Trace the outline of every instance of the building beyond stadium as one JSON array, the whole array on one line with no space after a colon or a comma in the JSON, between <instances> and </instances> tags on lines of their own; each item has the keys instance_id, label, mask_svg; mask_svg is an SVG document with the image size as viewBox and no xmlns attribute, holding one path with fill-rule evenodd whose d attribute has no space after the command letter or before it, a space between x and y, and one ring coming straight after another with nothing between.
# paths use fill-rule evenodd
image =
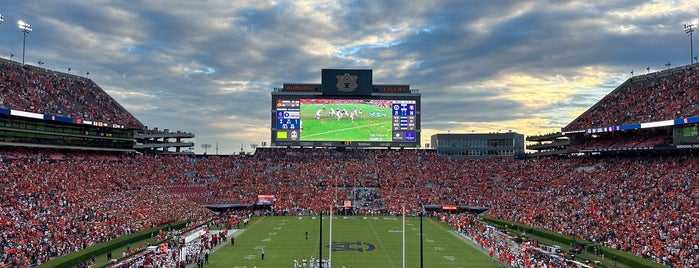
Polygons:
<instances>
[{"instance_id":1,"label":"building beyond stadium","mask_svg":"<svg viewBox=\"0 0 699 268\"><path fill-rule=\"evenodd\" d=\"M436 151L437 155L461 158L490 157L520 157L524 156L524 135L514 132L509 132L505 133L483 133L461 134L436 134L431 136L431 143Z\"/></svg>"}]
</instances>

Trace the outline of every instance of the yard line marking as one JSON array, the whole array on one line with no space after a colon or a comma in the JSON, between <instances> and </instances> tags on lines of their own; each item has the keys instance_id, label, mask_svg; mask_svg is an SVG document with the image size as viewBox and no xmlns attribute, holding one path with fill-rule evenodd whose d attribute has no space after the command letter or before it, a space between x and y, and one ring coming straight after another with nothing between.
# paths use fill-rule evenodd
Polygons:
<instances>
[{"instance_id":1,"label":"yard line marking","mask_svg":"<svg viewBox=\"0 0 699 268\"><path fill-rule=\"evenodd\" d=\"M372 232L382 250L380 251L384 253L386 261L387 259L390 265L390 267L394 267L396 266L387 251L385 250L386 248L383 244L382 240L378 237L380 237L376 231L371 221L368 221L370 229Z\"/></svg>"},{"instance_id":2,"label":"yard line marking","mask_svg":"<svg viewBox=\"0 0 699 268\"><path fill-rule=\"evenodd\" d=\"M304 134L304 138L306 138L321 135L338 132L350 130L358 129L380 125L390 125L390 124L382 122L380 123L373 123L375 124L357 126L346 128L338 129L312 134Z\"/></svg>"}]
</instances>

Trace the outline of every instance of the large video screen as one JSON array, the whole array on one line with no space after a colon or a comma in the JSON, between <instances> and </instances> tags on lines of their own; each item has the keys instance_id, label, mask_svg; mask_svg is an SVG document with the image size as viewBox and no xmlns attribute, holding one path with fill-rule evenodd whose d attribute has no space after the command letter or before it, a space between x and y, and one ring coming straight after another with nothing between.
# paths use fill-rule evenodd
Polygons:
<instances>
[{"instance_id":1,"label":"large video screen","mask_svg":"<svg viewBox=\"0 0 699 268\"><path fill-rule=\"evenodd\" d=\"M420 140L419 135L419 97L412 96L387 96L367 98L332 98L321 96L273 96L272 146L344 146L367 147L419 147Z\"/></svg>"}]
</instances>

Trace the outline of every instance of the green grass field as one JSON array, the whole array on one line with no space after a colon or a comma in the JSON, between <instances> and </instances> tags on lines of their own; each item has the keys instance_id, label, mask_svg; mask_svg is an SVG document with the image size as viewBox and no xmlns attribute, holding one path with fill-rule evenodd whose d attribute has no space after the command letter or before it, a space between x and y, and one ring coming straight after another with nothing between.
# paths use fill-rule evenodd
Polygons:
<instances>
[{"instance_id":1,"label":"green grass field","mask_svg":"<svg viewBox=\"0 0 699 268\"><path fill-rule=\"evenodd\" d=\"M234 247L228 243L216 249L212 254L206 267L237 267L241 268L264 267L293 267L293 260L313 257L318 259L319 249L319 218L310 216L298 217L291 216L283 217L272 217L256 218L236 237ZM333 243L332 262L333 267L403 267L402 235L402 217L392 217L334 216L332 238ZM456 236L447 225L425 218L423 218L423 259L424 267L498 267L497 262L490 260L488 256ZM420 218L406 217L405 267L420 267L420 243L419 238ZM329 216L323 216L322 258L329 258ZM263 247L265 252L264 260L259 256ZM308 241L304 238L308 231Z\"/></svg>"},{"instance_id":2,"label":"green grass field","mask_svg":"<svg viewBox=\"0 0 699 268\"><path fill-rule=\"evenodd\" d=\"M328 104L320 119L316 119L315 114L317 110L321 109L323 105L319 104L305 104L301 106L300 116L303 126L303 131L300 137L301 141L381 141L388 142L392 141L391 133L392 123L391 108L387 108L374 105L358 103L348 103L346 104ZM340 120L329 115L327 110L331 108L336 110L343 108L351 113L355 108L362 111L362 115L355 118L354 122L346 115Z\"/></svg>"}]
</instances>

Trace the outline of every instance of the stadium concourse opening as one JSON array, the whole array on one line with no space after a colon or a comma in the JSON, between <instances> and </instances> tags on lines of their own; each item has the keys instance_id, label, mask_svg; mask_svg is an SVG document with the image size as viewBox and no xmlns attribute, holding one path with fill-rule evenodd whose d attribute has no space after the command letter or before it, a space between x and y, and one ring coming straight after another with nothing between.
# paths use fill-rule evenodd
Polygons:
<instances>
[{"instance_id":1,"label":"stadium concourse opening","mask_svg":"<svg viewBox=\"0 0 699 268\"><path fill-rule=\"evenodd\" d=\"M390 84L376 85L372 83L372 70L358 69L322 69L322 82L318 84L285 84L280 88L275 88L272 94L271 129L271 145L290 147L330 147L415 148L420 148L420 102L421 96L418 91L405 84Z\"/></svg>"}]
</instances>

